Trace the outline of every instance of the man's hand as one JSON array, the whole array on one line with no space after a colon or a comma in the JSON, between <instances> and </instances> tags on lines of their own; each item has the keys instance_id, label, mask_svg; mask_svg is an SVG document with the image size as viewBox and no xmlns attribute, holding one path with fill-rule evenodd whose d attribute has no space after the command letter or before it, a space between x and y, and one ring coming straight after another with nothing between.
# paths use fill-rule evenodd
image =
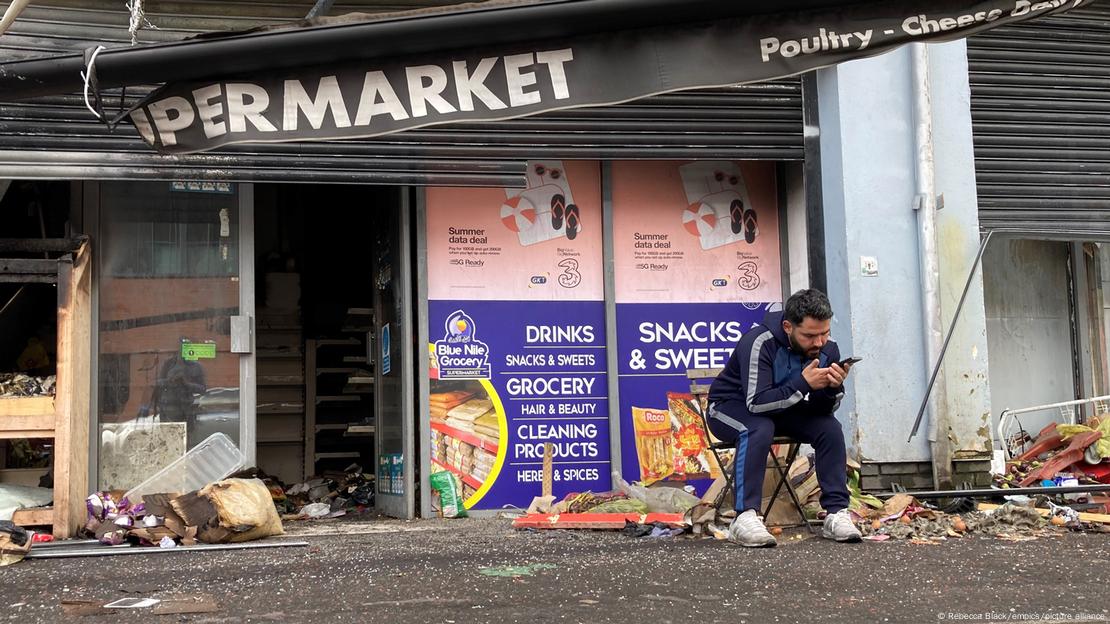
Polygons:
<instances>
[{"instance_id":1,"label":"man's hand","mask_svg":"<svg viewBox=\"0 0 1110 624\"><path fill-rule=\"evenodd\" d=\"M828 369L823 369L828 371L828 387L837 388L842 386L850 370L851 365L842 366L838 363L833 362Z\"/></svg>"},{"instance_id":2,"label":"man's hand","mask_svg":"<svg viewBox=\"0 0 1110 624\"><path fill-rule=\"evenodd\" d=\"M814 359L802 370L802 376L810 387L815 390L823 389L829 387L831 378L830 372L831 368L819 368L819 359Z\"/></svg>"}]
</instances>

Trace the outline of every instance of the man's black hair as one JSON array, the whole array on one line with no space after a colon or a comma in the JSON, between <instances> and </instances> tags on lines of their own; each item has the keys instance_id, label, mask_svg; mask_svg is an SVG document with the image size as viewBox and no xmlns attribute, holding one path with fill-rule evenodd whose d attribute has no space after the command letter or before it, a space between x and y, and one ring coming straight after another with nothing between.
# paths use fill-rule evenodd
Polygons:
<instances>
[{"instance_id":1,"label":"man's black hair","mask_svg":"<svg viewBox=\"0 0 1110 624\"><path fill-rule=\"evenodd\" d=\"M808 316L818 321L830 320L834 315L828 297L821 291L814 289L805 289L797 292L790 296L784 307L784 318L792 324L797 325L801 324Z\"/></svg>"}]
</instances>

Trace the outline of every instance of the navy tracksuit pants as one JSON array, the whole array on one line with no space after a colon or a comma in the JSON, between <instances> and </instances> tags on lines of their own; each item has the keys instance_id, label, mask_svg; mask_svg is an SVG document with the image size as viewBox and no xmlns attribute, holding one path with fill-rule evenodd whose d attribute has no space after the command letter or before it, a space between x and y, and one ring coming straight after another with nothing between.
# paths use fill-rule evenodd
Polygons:
<instances>
[{"instance_id":1,"label":"navy tracksuit pants","mask_svg":"<svg viewBox=\"0 0 1110 624\"><path fill-rule=\"evenodd\" d=\"M748 414L746 409L730 409L729 400L711 405L708 423L714 435L721 441L736 441L735 478L735 508L739 513L751 509L761 514L762 491L765 472L773 438L777 435L784 435L814 447L818 482L821 489L820 505L830 514L849 507L849 497L845 480L846 451L843 430L838 420L830 413L814 414L799 407L771 416Z\"/></svg>"}]
</instances>

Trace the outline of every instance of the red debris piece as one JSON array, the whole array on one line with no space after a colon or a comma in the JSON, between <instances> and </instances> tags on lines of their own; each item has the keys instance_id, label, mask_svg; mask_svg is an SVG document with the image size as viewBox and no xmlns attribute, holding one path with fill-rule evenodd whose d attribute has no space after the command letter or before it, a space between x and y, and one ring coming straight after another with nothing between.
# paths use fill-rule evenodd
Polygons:
<instances>
[{"instance_id":1,"label":"red debris piece","mask_svg":"<svg viewBox=\"0 0 1110 624\"><path fill-rule=\"evenodd\" d=\"M1091 431L1078 434L1072 437L1067 447L1052 457L1039 469L1030 473L1025 479L1020 482L1022 487L1026 487L1046 479L1051 479L1072 465L1083 460L1084 452L1090 445L1098 441L1102 435L1100 431Z\"/></svg>"},{"instance_id":2,"label":"red debris piece","mask_svg":"<svg viewBox=\"0 0 1110 624\"><path fill-rule=\"evenodd\" d=\"M519 529L531 528L542 529L622 529L630 522L636 524L648 524L661 523L673 526L685 526L684 514L678 513L651 513L647 514L625 513L525 514L514 520L513 527Z\"/></svg>"},{"instance_id":3,"label":"red debris piece","mask_svg":"<svg viewBox=\"0 0 1110 624\"><path fill-rule=\"evenodd\" d=\"M1056 423L1052 423L1044 428L1038 435L1033 444L1029 449L1014 459L1014 461L1024 462L1034 460L1043 453L1050 451L1065 444L1061 435L1056 429Z\"/></svg>"}]
</instances>

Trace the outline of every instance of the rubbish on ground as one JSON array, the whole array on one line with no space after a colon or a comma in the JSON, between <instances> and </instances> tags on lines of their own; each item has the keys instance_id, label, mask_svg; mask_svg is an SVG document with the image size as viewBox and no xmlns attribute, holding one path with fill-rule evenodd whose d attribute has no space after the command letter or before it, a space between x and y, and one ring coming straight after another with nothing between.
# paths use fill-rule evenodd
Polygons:
<instances>
[{"instance_id":1,"label":"rubbish on ground","mask_svg":"<svg viewBox=\"0 0 1110 624\"><path fill-rule=\"evenodd\" d=\"M622 513L583 513L579 514L568 513L564 514L527 514L514 520L513 527L519 529L531 528L536 529L581 529L620 530L625 528L627 524L650 525L657 523L677 528L687 526L684 515L679 513L650 513L646 514Z\"/></svg>"},{"instance_id":2,"label":"rubbish on ground","mask_svg":"<svg viewBox=\"0 0 1110 624\"><path fill-rule=\"evenodd\" d=\"M1076 518L1080 522L1084 522L1100 524L1110 524L1110 514L1101 514L1078 512L1065 508L1074 513ZM977 508L981 511L994 511L1007 505L980 503ZM1022 507L1026 509L1031 509L1041 516L1048 517L1053 515L1053 509L1034 508ZM1055 506L1054 507L1059 508L1062 506Z\"/></svg>"},{"instance_id":3,"label":"rubbish on ground","mask_svg":"<svg viewBox=\"0 0 1110 624\"><path fill-rule=\"evenodd\" d=\"M95 493L87 498L88 521L84 531L106 545L116 546L131 541L143 545L157 545L163 548L171 548L178 542L189 547L198 540L212 544L253 540L284 533L268 488L258 479L229 479L205 485L201 490L185 493L146 493L145 503L133 504L125 497L118 499L108 492Z\"/></svg>"},{"instance_id":4,"label":"rubbish on ground","mask_svg":"<svg viewBox=\"0 0 1110 624\"><path fill-rule=\"evenodd\" d=\"M209 484L199 491L173 499L170 504L185 522L186 526L197 526L198 538L207 543L229 543L249 541L284 534L280 518L273 504L269 489L258 479L228 479Z\"/></svg>"},{"instance_id":5,"label":"rubbish on ground","mask_svg":"<svg viewBox=\"0 0 1110 624\"><path fill-rule=\"evenodd\" d=\"M152 615L189 614L210 613L218 611L218 606L212 598L202 596L194 598L155 599L151 598L125 598L106 604L102 601L84 600L72 600L62 601L61 605L65 615L73 617L78 616L100 615L109 616L119 614L108 609L131 608L149 608Z\"/></svg>"},{"instance_id":6,"label":"rubbish on ground","mask_svg":"<svg viewBox=\"0 0 1110 624\"><path fill-rule=\"evenodd\" d=\"M1047 487L1039 486L1026 488L1012 487L1001 491L998 487L992 488L920 491L912 492L913 497L918 500L946 499L955 497L978 498L993 498L1001 496L1012 496L1046 494L1056 494L1110 492L1110 484L1092 484L1067 488L1061 487ZM879 492L874 495L880 499L894 497L905 492Z\"/></svg>"},{"instance_id":7,"label":"rubbish on ground","mask_svg":"<svg viewBox=\"0 0 1110 624\"><path fill-rule=\"evenodd\" d=\"M1061 438L1066 441L1073 436L1094 431L1100 432L1101 436L1094 445L1095 451L1099 459L1110 459L1110 418L1106 417L1098 418L1091 418L1088 425L1078 424L1074 425L1066 424L1057 424L1057 431L1061 434Z\"/></svg>"},{"instance_id":8,"label":"rubbish on ground","mask_svg":"<svg viewBox=\"0 0 1110 624\"><path fill-rule=\"evenodd\" d=\"M542 496L534 497L532 502L525 513L551 513L555 497L550 495Z\"/></svg>"},{"instance_id":9,"label":"rubbish on ground","mask_svg":"<svg viewBox=\"0 0 1110 624\"><path fill-rule=\"evenodd\" d=\"M654 538L675 537L685 532L685 528L669 528L662 526L654 526L648 537Z\"/></svg>"},{"instance_id":10,"label":"rubbish on ground","mask_svg":"<svg viewBox=\"0 0 1110 624\"><path fill-rule=\"evenodd\" d=\"M479 568L479 573L487 576L504 577L513 578L523 576L533 576L538 571L557 568L556 564L540 563L535 564L516 566L509 565L492 567L487 567Z\"/></svg>"},{"instance_id":11,"label":"rubbish on ground","mask_svg":"<svg viewBox=\"0 0 1110 624\"><path fill-rule=\"evenodd\" d=\"M460 494L458 479L454 474L448 471L440 471L430 475L429 480L434 493L438 494L439 502L439 508L443 517L448 518L463 518L468 516Z\"/></svg>"},{"instance_id":12,"label":"rubbish on ground","mask_svg":"<svg viewBox=\"0 0 1110 624\"><path fill-rule=\"evenodd\" d=\"M232 474L230 478L253 478L261 480L269 490L274 505L283 520L296 520L333 518L349 514L364 514L373 503L375 490L375 475L364 473L362 467L356 463L348 466L342 471L327 471L307 481L289 486L256 468L245 469ZM305 506L316 503L328 504L330 511L326 515L310 517L303 513Z\"/></svg>"},{"instance_id":13,"label":"rubbish on ground","mask_svg":"<svg viewBox=\"0 0 1110 624\"><path fill-rule=\"evenodd\" d=\"M1058 477L1074 478L1077 485L1110 483L1110 464L1105 459L1110 456L1110 417L1094 417L1085 425L1050 424L1040 431L1028 449L1006 464L1006 473L995 477L994 486L1003 489L1023 488L1052 481L1052 485L1062 485Z\"/></svg>"},{"instance_id":14,"label":"rubbish on ground","mask_svg":"<svg viewBox=\"0 0 1110 624\"><path fill-rule=\"evenodd\" d=\"M239 550L290 547L305 547L309 545L306 541L275 540L246 543L224 544L198 544L191 546L181 546L170 549L133 547L129 546L109 547L102 545L85 546L72 548L59 548L39 550L32 550L24 558L33 559L71 558L98 556L131 555L208 551Z\"/></svg>"},{"instance_id":15,"label":"rubbish on ground","mask_svg":"<svg viewBox=\"0 0 1110 624\"><path fill-rule=\"evenodd\" d=\"M622 478L619 472L613 472L613 482L617 489L631 499L642 501L651 513L684 513L699 502L699 498L686 492L682 489L670 487L657 487L651 488L640 485L634 485L630 484Z\"/></svg>"},{"instance_id":16,"label":"rubbish on ground","mask_svg":"<svg viewBox=\"0 0 1110 624\"><path fill-rule=\"evenodd\" d=\"M240 468L243 460L243 455L233 441L227 435L217 432L199 443L183 455L143 482L125 493L122 499L141 504L144 495L171 492L188 492L200 489L211 483L224 479Z\"/></svg>"},{"instance_id":17,"label":"rubbish on ground","mask_svg":"<svg viewBox=\"0 0 1110 624\"><path fill-rule=\"evenodd\" d=\"M158 604L162 601L152 598L132 598L122 598L103 605L105 609L120 608L148 608Z\"/></svg>"},{"instance_id":18,"label":"rubbish on ground","mask_svg":"<svg viewBox=\"0 0 1110 624\"><path fill-rule=\"evenodd\" d=\"M331 514L331 506L326 503L312 503L305 506L300 510L299 515L309 518L321 518Z\"/></svg>"},{"instance_id":19,"label":"rubbish on ground","mask_svg":"<svg viewBox=\"0 0 1110 624\"><path fill-rule=\"evenodd\" d=\"M0 524L0 567L11 565L20 561L28 554L32 546L32 538L30 532L4 519Z\"/></svg>"}]
</instances>

